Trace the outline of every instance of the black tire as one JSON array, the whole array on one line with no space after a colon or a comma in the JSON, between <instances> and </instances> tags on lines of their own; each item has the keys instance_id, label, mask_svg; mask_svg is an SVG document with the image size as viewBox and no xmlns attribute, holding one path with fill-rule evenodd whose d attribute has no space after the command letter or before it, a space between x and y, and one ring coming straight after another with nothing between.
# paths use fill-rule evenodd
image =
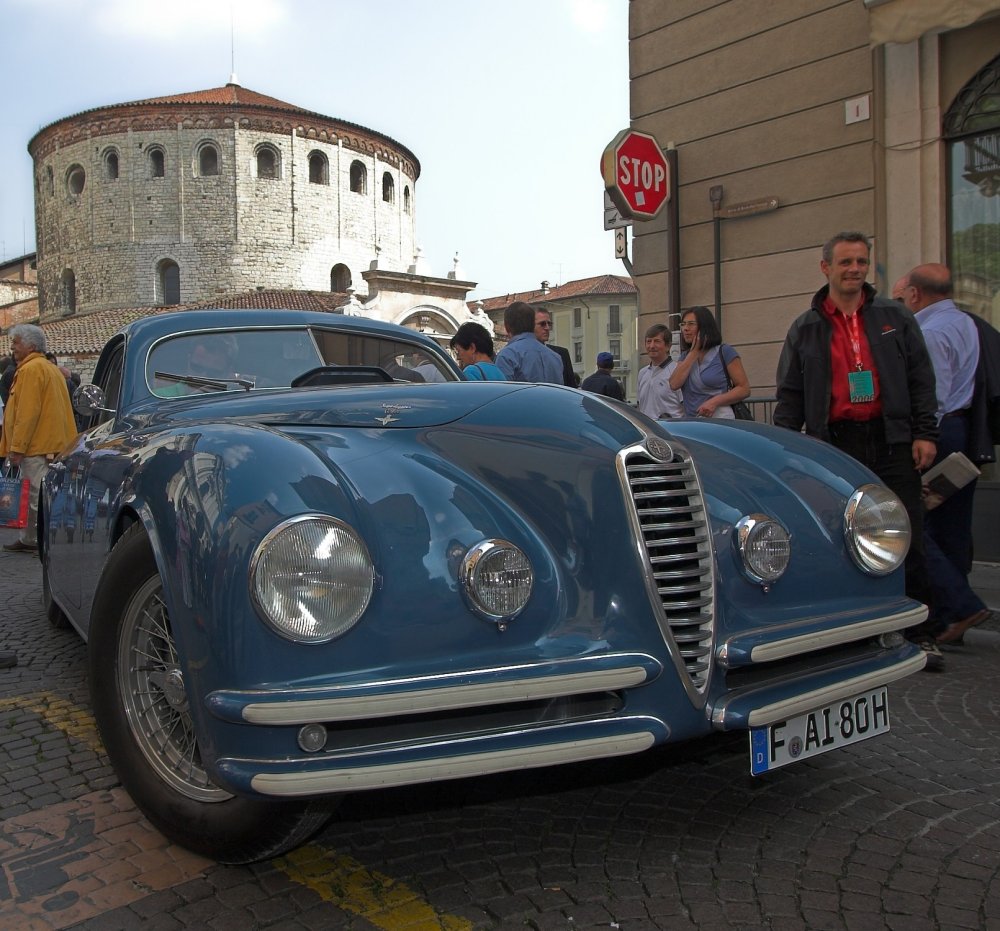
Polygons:
<instances>
[{"instance_id":1,"label":"black tire","mask_svg":"<svg viewBox=\"0 0 1000 931\"><path fill-rule=\"evenodd\" d=\"M234 796L214 784L203 766L188 708L182 670L178 663L169 619L162 598L162 585L150 545L141 524L133 524L113 548L95 600L88 649L90 691L95 717L114 770L137 806L166 838L192 851L226 864L249 863L274 857L302 843L328 820L332 806L326 801L265 802ZM143 654L141 664L129 661L136 652Z\"/></svg>"},{"instance_id":2,"label":"black tire","mask_svg":"<svg viewBox=\"0 0 1000 931\"><path fill-rule=\"evenodd\" d=\"M68 617L53 599L51 595L51 589L48 577L47 554L43 554L42 559L42 599L46 615L52 627L58 629L67 629L70 625Z\"/></svg>"}]
</instances>

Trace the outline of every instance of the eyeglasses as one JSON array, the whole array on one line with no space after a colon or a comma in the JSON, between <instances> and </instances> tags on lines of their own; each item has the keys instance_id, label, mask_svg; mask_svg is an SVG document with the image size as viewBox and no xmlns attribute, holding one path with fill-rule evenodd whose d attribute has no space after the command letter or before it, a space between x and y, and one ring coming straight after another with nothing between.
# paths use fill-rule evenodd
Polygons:
<instances>
[{"instance_id":1,"label":"eyeglasses","mask_svg":"<svg viewBox=\"0 0 1000 931\"><path fill-rule=\"evenodd\" d=\"M537 327L548 328L552 328L553 324L550 320L546 322L539 322L534 325Z\"/></svg>"},{"instance_id":2,"label":"eyeglasses","mask_svg":"<svg viewBox=\"0 0 1000 931\"><path fill-rule=\"evenodd\" d=\"M697 321L685 321L680 324L680 328L689 328L697 326Z\"/></svg>"}]
</instances>

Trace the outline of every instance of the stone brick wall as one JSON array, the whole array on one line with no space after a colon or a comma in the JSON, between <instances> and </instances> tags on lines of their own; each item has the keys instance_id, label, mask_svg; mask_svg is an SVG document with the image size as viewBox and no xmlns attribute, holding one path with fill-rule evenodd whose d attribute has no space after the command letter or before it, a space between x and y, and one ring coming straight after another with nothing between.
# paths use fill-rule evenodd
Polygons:
<instances>
[{"instance_id":1,"label":"stone brick wall","mask_svg":"<svg viewBox=\"0 0 1000 931\"><path fill-rule=\"evenodd\" d=\"M341 132L284 114L281 119L258 115L236 121L211 114L175 122L154 103L117 107L114 120L99 112L70 117L42 131L32 142L36 195L36 220L41 320L59 319L65 312L62 281L67 268L74 273L76 312L162 303L157 270L164 259L178 263L182 303L209 299L218 294L258 288L330 290L333 266L347 265L354 288L364 290L362 274L377 257L380 268L404 272L413 260L415 241L415 180L418 169L406 149L357 126ZM198 172L198 149L204 142L214 144L219 154L219 175L203 177ZM277 178L258 178L256 150L264 144L278 154ZM309 156L316 151L327 157L329 184L310 182ZM351 191L351 163L362 163L368 176L365 194ZM154 178L149 154L154 147L164 153L164 176ZM73 194L69 178L76 167L85 173L83 189ZM383 200L383 175L392 178L392 199ZM109 170L109 152L117 156L117 178ZM404 190L409 191L409 211L404 206Z\"/></svg>"}]
</instances>

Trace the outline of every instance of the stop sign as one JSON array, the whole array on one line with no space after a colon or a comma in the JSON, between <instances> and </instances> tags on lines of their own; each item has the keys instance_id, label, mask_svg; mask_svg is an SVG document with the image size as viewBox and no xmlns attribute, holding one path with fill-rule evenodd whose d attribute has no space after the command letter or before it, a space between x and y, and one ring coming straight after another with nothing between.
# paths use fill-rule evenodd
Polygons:
<instances>
[{"instance_id":1,"label":"stop sign","mask_svg":"<svg viewBox=\"0 0 1000 931\"><path fill-rule=\"evenodd\" d=\"M602 156L602 173L607 191L615 204L624 215L633 219L646 220L654 218L670 195L668 165L662 150L653 136L627 128L619 133L606 148Z\"/></svg>"}]
</instances>

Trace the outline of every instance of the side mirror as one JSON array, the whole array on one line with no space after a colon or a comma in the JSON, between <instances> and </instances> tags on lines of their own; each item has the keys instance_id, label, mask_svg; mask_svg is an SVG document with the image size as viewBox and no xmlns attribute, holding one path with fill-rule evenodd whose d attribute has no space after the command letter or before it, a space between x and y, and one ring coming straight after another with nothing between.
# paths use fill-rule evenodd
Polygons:
<instances>
[{"instance_id":1,"label":"side mirror","mask_svg":"<svg viewBox=\"0 0 1000 931\"><path fill-rule=\"evenodd\" d=\"M73 395L73 406L75 411L84 416L90 416L97 412L114 413L112 409L107 408L104 392L101 388L93 384L86 384L77 388Z\"/></svg>"}]
</instances>

